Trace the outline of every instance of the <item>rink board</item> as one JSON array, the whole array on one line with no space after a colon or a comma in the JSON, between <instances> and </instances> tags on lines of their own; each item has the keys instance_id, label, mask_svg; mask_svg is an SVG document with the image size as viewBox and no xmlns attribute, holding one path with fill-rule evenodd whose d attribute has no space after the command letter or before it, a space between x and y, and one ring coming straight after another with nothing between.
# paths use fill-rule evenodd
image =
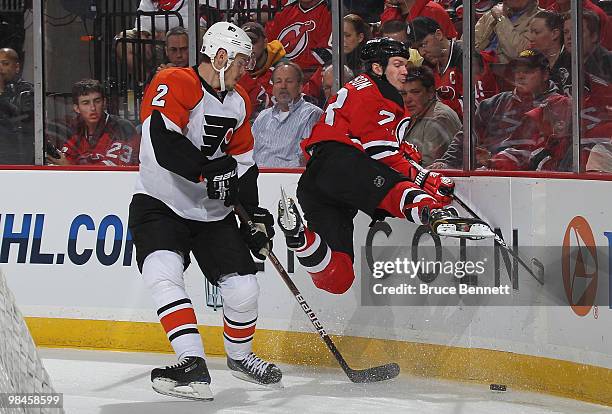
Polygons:
<instances>
[{"instance_id":1,"label":"rink board","mask_svg":"<svg viewBox=\"0 0 612 414\"><path fill-rule=\"evenodd\" d=\"M127 231L127 210L136 173L115 171L0 171L0 182L11 194L3 199L0 221L3 237L0 262L38 345L167 352L171 351L135 264L135 256ZM360 277L346 294L337 296L317 290L296 260L291 275L309 303L352 365L360 367L376 362L399 361L403 371L419 375L502 383L517 387L539 390L612 405L612 331L610 306L594 306L580 317L571 306L509 307L361 307ZM597 246L608 247L612 228L609 216L612 204L612 183L605 181L495 177L457 177L458 192L510 240L513 229L518 231L519 245L561 245L569 224L579 215L587 221ZM289 363L334 365L305 316L272 267L268 265L258 274L262 292L255 349L264 355ZM206 306L203 276L194 264L186 272L186 282L193 301L208 354L222 354L221 312ZM361 262L360 246L364 246L369 231L374 245L410 245L417 226L395 219L387 220L392 233L372 232L369 218L361 214L355 220L356 265ZM294 194L299 174L266 173L259 176L262 205L275 212L280 184ZM275 237L275 251L281 262L291 268L281 235ZM521 291L528 291L535 282L521 275ZM607 260L598 265L608 270Z\"/></svg>"}]
</instances>

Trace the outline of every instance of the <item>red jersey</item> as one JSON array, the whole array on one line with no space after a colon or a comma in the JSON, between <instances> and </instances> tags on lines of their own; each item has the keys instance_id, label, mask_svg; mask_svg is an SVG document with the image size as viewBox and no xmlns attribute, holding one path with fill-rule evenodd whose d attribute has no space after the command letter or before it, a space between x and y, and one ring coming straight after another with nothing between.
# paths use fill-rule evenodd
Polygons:
<instances>
[{"instance_id":1,"label":"red jersey","mask_svg":"<svg viewBox=\"0 0 612 414\"><path fill-rule=\"evenodd\" d=\"M93 135L88 137L86 126L80 121L77 127L77 132L66 141L61 150L71 164L80 165L96 165L119 166L138 165L140 137L131 123L113 115L105 114L104 118L99 122Z\"/></svg>"},{"instance_id":2,"label":"red jersey","mask_svg":"<svg viewBox=\"0 0 612 414\"><path fill-rule=\"evenodd\" d=\"M268 70L258 77L254 78L247 72L242 76L238 83L238 84L244 88L250 99L253 119L263 110L271 106L272 88L271 80L272 70L270 67Z\"/></svg>"},{"instance_id":3,"label":"red jersey","mask_svg":"<svg viewBox=\"0 0 612 414\"><path fill-rule=\"evenodd\" d=\"M398 127L405 115L402 98L398 91L389 83L366 74L362 74L346 84L329 101L324 114L313 128L310 137L302 141L302 146L307 152L309 147L320 142L329 141L337 141L354 147L364 152L373 159L383 162L403 174L409 176L410 166L399 150L401 140L397 135Z\"/></svg>"},{"instance_id":4,"label":"red jersey","mask_svg":"<svg viewBox=\"0 0 612 414\"><path fill-rule=\"evenodd\" d=\"M440 4L427 0L417 0L405 17L405 21L411 21L417 17L421 16L431 18L437 22L445 36L450 39L455 38L458 36L456 29L447 12ZM381 15L381 22L384 23L390 20L404 20L399 7L386 7Z\"/></svg>"},{"instance_id":5,"label":"red jersey","mask_svg":"<svg viewBox=\"0 0 612 414\"><path fill-rule=\"evenodd\" d=\"M278 39L282 44L286 53L285 57L299 65L305 73L307 80L316 69L324 64L326 57L331 57L331 14L325 0L321 0L314 6L306 10L302 8L298 2L289 5L276 15L273 20L269 21L266 26L266 34L268 41Z\"/></svg>"},{"instance_id":6,"label":"red jersey","mask_svg":"<svg viewBox=\"0 0 612 414\"><path fill-rule=\"evenodd\" d=\"M462 73L463 57L463 51L460 43L451 39L449 59L445 67L437 69L432 67L434 74L437 95L439 100L450 107L462 118L463 114L463 77ZM483 61L483 71L475 77L475 98L477 103L498 93L499 89L495 76L490 69L489 64L491 58L482 53Z\"/></svg>"}]
</instances>

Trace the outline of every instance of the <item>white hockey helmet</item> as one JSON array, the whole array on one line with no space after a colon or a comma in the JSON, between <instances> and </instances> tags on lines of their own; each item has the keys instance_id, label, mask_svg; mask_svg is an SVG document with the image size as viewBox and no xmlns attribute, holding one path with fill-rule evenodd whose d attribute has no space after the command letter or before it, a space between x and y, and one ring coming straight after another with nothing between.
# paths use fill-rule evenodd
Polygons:
<instances>
[{"instance_id":1,"label":"white hockey helmet","mask_svg":"<svg viewBox=\"0 0 612 414\"><path fill-rule=\"evenodd\" d=\"M210 58L214 68L220 75L221 91L225 90L224 73L234 60L239 53L245 55L249 58L249 62L247 66L247 70L252 69L254 61L252 54L253 49L251 39L240 27L228 22L217 22L210 27L203 36L202 45L200 52ZM224 49L228 55L228 60L226 64L223 68L216 68L214 64L214 59L219 49Z\"/></svg>"}]
</instances>

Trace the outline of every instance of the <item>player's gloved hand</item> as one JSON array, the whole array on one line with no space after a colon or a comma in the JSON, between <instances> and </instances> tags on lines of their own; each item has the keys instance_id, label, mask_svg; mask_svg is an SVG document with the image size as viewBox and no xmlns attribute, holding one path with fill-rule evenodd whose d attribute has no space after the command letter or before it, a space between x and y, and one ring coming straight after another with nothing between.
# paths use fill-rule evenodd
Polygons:
<instances>
[{"instance_id":1,"label":"player's gloved hand","mask_svg":"<svg viewBox=\"0 0 612 414\"><path fill-rule=\"evenodd\" d=\"M200 181L206 180L207 190L209 199L213 199L224 200L224 205L229 207L234 204L238 193L238 177L236 169L238 163L231 156L225 155L225 156L215 159L205 164L201 171Z\"/></svg>"},{"instance_id":2,"label":"player's gloved hand","mask_svg":"<svg viewBox=\"0 0 612 414\"><path fill-rule=\"evenodd\" d=\"M424 168L421 168L414 180L415 184L419 185L424 190L438 201L442 203L449 204L452 202L452 196L454 192L455 184L452 179L439 173L428 170Z\"/></svg>"},{"instance_id":3,"label":"player's gloved hand","mask_svg":"<svg viewBox=\"0 0 612 414\"><path fill-rule=\"evenodd\" d=\"M241 225L241 231L244 239L252 253L255 257L263 261L272 248L272 240L275 233L274 228L274 219L270 212L264 208L258 207L250 212L249 211L251 219L255 225L255 229L251 230L247 224L243 223Z\"/></svg>"},{"instance_id":4,"label":"player's gloved hand","mask_svg":"<svg viewBox=\"0 0 612 414\"><path fill-rule=\"evenodd\" d=\"M400 152L408 159L414 160L417 164L421 164L422 160L422 156L415 145L405 141L400 144Z\"/></svg>"}]
</instances>

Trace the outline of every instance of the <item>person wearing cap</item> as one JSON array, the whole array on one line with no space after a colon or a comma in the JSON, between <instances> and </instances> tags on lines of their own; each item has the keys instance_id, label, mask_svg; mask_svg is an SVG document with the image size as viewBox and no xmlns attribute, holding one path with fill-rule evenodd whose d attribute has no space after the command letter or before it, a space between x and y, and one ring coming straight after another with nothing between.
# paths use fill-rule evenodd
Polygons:
<instances>
[{"instance_id":1,"label":"person wearing cap","mask_svg":"<svg viewBox=\"0 0 612 414\"><path fill-rule=\"evenodd\" d=\"M409 25L412 44L424 60L424 64L430 67L434 73L439 98L442 102L450 107L461 117L463 113L463 50L462 43L454 40L450 40L445 37L438 23L433 19L426 17L417 17ZM486 60L482 56L479 62L483 64L482 70L477 72L476 81L477 88L476 93L477 101L490 96L487 92L498 88L490 85L494 78L485 75L488 69Z\"/></svg>"},{"instance_id":2,"label":"person wearing cap","mask_svg":"<svg viewBox=\"0 0 612 414\"><path fill-rule=\"evenodd\" d=\"M443 103L436 97L435 82L433 71L426 66L410 68L403 88L405 92L403 96L406 110L410 116L407 120L402 122L398 128L398 137L414 145L422 155L422 161L424 165L428 165L443 155L455 134L461 129L462 123L455 111Z\"/></svg>"},{"instance_id":3,"label":"person wearing cap","mask_svg":"<svg viewBox=\"0 0 612 414\"><path fill-rule=\"evenodd\" d=\"M273 40L268 42L262 25L256 22L247 22L241 27L251 40L253 45L253 56L255 60L255 65L252 70L247 70L237 83L245 89L249 96L252 110L251 117L251 121L254 121L260 112L271 105L272 87L271 81L272 71L272 67L282 60L285 55L285 51L281 43L277 40Z\"/></svg>"},{"instance_id":4,"label":"person wearing cap","mask_svg":"<svg viewBox=\"0 0 612 414\"><path fill-rule=\"evenodd\" d=\"M142 135L140 151L140 166L130 207L128 225L134 241L137 265L150 292L162 326L178 359L178 364L154 369L151 374L153 389L159 393L188 399L213 400L209 385L211 380L193 306L186 289L183 272L189 267L192 253L208 281L219 288L223 302L223 338L228 367L236 377L262 384L275 384L281 380L282 374L279 368L257 356L251 349L258 315L259 287L256 276L257 270L252 255L263 260L270 249L274 231L274 219L268 210L259 206L257 179L259 170L253 159L254 140L249 120L250 111L249 98L238 82L244 73L254 65L251 39L242 29L228 22L217 22L202 36L201 63L196 67L164 69L155 76L143 98L141 107ZM240 203L258 229L238 228L232 207Z\"/></svg>"},{"instance_id":5,"label":"person wearing cap","mask_svg":"<svg viewBox=\"0 0 612 414\"><path fill-rule=\"evenodd\" d=\"M384 23L390 20L403 20L410 22L416 18L421 16L431 18L438 22L445 37L450 38L457 38L458 34L455 27L446 10L441 5L436 2L427 0L385 0L385 8L381 16L381 22Z\"/></svg>"},{"instance_id":6,"label":"person wearing cap","mask_svg":"<svg viewBox=\"0 0 612 414\"><path fill-rule=\"evenodd\" d=\"M538 12L542 10L538 6L538 0L503 0L503 2L495 6L481 17L475 25L475 48L479 51L488 51L495 52L497 59L500 63L507 63L522 51L528 47L529 43L528 33L531 20Z\"/></svg>"},{"instance_id":7,"label":"person wearing cap","mask_svg":"<svg viewBox=\"0 0 612 414\"><path fill-rule=\"evenodd\" d=\"M505 91L482 101L477 108L474 119L474 126L476 137L476 167L494 169L527 169L528 161L524 156L530 152L535 144L530 141L535 130L543 131L539 139L547 139L552 133L561 134L565 133L567 126L569 103L568 98L558 93L558 89L550 79L549 64L548 60L539 50L528 49L521 52L517 58L513 59L510 63L514 76L514 90ZM459 131L442 157L429 167L431 168L461 168L463 158L463 131ZM523 124L526 117L531 117L532 123L528 125ZM519 162L513 163L512 157L523 156ZM543 110L538 114L530 112L538 108Z\"/></svg>"},{"instance_id":8,"label":"person wearing cap","mask_svg":"<svg viewBox=\"0 0 612 414\"><path fill-rule=\"evenodd\" d=\"M383 23L380 29L381 33L381 37L386 37L411 45L410 38L408 34L408 26L405 21L397 20L390 20ZM423 63L423 59L415 48L409 48L410 54L409 67L418 67Z\"/></svg>"}]
</instances>

